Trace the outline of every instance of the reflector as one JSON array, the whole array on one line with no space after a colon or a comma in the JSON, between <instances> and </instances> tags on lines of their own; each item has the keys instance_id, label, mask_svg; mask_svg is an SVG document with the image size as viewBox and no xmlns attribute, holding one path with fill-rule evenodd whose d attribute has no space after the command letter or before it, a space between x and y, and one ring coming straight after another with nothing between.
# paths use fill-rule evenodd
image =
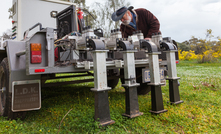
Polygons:
<instances>
[{"instance_id":1,"label":"reflector","mask_svg":"<svg viewBox=\"0 0 221 134\"><path fill-rule=\"evenodd\" d=\"M44 72L45 72L45 69L35 69L35 73Z\"/></svg>"}]
</instances>

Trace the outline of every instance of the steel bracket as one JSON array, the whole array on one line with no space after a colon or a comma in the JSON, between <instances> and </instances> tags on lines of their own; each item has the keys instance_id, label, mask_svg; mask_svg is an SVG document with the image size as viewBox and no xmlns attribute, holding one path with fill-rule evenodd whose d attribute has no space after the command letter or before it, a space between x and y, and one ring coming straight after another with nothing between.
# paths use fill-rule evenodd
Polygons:
<instances>
[{"instance_id":1,"label":"steel bracket","mask_svg":"<svg viewBox=\"0 0 221 134\"><path fill-rule=\"evenodd\" d=\"M143 39L141 39L140 42L140 48L142 48L149 51L147 52L149 53L158 52L157 44L156 46L153 42Z\"/></svg>"},{"instance_id":2,"label":"steel bracket","mask_svg":"<svg viewBox=\"0 0 221 134\"><path fill-rule=\"evenodd\" d=\"M173 44L168 42L161 42L160 44L160 48L168 51L177 51L177 49L176 45Z\"/></svg>"},{"instance_id":3,"label":"steel bracket","mask_svg":"<svg viewBox=\"0 0 221 134\"><path fill-rule=\"evenodd\" d=\"M124 50L122 51L129 50L134 50L134 45L130 42L126 40L122 40L118 39L116 40L117 46L117 48L120 48Z\"/></svg>"}]
</instances>

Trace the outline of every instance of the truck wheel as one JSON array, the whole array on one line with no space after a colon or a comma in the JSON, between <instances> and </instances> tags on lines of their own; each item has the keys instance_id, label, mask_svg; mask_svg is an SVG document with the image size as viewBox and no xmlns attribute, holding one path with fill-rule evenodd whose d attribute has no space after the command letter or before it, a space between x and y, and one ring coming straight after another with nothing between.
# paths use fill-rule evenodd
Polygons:
<instances>
[{"instance_id":1,"label":"truck wheel","mask_svg":"<svg viewBox=\"0 0 221 134\"><path fill-rule=\"evenodd\" d=\"M142 69L143 69L141 66L140 68L136 68L136 77L137 83L140 83L140 85L141 86L137 87L137 91L138 95L144 95L148 94L151 90L151 87L146 84L148 83L142 83Z\"/></svg>"},{"instance_id":2,"label":"truck wheel","mask_svg":"<svg viewBox=\"0 0 221 134\"><path fill-rule=\"evenodd\" d=\"M9 92L9 72L8 59L6 58L4 58L1 63L0 66L0 88L2 91L0 93L0 116L4 116L9 118L7 119L15 119L19 118L24 119L26 112L12 112L11 108L12 102L12 93Z\"/></svg>"},{"instance_id":3,"label":"truck wheel","mask_svg":"<svg viewBox=\"0 0 221 134\"><path fill-rule=\"evenodd\" d=\"M113 89L116 87L119 81L119 78L113 78L115 79L111 79L107 81L107 83L108 87L111 87ZM110 69L112 70L107 70L107 78L113 76L119 76L119 69Z\"/></svg>"},{"instance_id":4,"label":"truck wheel","mask_svg":"<svg viewBox=\"0 0 221 134\"><path fill-rule=\"evenodd\" d=\"M140 67L138 68L136 68L136 82L140 84L141 85L137 87L137 94L140 95L144 95L148 94L151 90L151 87L146 84L148 83L142 83L142 69L144 68ZM121 78L121 82L124 84L125 83L124 79L124 69L120 69L120 75L123 76L123 78Z\"/></svg>"}]
</instances>

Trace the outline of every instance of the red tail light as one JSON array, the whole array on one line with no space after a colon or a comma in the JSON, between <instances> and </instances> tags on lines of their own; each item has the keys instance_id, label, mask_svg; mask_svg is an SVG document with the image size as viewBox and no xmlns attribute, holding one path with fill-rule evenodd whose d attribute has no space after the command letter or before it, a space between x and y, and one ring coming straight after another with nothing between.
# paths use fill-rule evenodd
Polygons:
<instances>
[{"instance_id":1,"label":"red tail light","mask_svg":"<svg viewBox=\"0 0 221 134\"><path fill-rule=\"evenodd\" d=\"M34 64L38 63L38 64L42 62L41 48L41 44L39 43L31 43L31 63Z\"/></svg>"}]
</instances>

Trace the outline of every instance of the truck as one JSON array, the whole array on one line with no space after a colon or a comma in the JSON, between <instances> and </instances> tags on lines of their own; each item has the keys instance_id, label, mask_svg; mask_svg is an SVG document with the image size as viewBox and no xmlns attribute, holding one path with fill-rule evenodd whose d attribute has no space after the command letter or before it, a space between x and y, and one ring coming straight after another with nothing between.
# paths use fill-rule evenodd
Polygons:
<instances>
[{"instance_id":1,"label":"truck","mask_svg":"<svg viewBox=\"0 0 221 134\"><path fill-rule=\"evenodd\" d=\"M125 99L126 107L124 116L131 118L143 115L139 110L138 99L137 95L144 95L151 91L151 95L152 109L149 111L156 114L167 112L164 108L161 87L168 80L169 82L170 104L178 104L184 102L180 100L179 89L179 83L176 70L176 64L178 61L177 46L176 42L169 37L162 38L161 33L153 33L152 40L145 40L141 32L137 31L129 38L122 38L121 33L118 29L113 29L109 38L103 37L103 30L99 28L93 30L90 26L85 26L78 14L80 11L76 4L57 0L13 0L12 13L13 13L12 26L12 40L7 40L1 42L0 53L0 58L1 62L0 67L0 115L11 119L24 118L26 111L39 110L41 107L41 91L42 87L47 87L61 85L89 82L94 82L94 88L90 89L95 93L95 120L99 121L101 126L109 125L115 123L110 117L108 95L108 91L115 88L121 78L122 85L125 89ZM52 83L45 83L47 80L74 77L81 77L84 76L93 76L93 79L89 79ZM60 77L56 75L62 73L84 73L79 75L64 76Z\"/></svg>"}]
</instances>

